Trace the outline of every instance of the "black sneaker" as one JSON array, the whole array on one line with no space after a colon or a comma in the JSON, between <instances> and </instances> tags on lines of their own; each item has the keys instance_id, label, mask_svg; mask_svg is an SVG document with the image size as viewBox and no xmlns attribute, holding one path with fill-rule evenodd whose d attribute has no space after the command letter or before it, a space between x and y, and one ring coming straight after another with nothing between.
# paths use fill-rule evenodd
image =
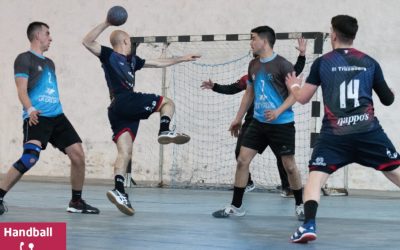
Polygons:
<instances>
[{"instance_id":1,"label":"black sneaker","mask_svg":"<svg viewBox=\"0 0 400 250\"><path fill-rule=\"evenodd\" d=\"M5 214L3 213L8 212L8 208L7 207L4 203L3 199L0 199L0 215Z\"/></svg>"},{"instance_id":2,"label":"black sneaker","mask_svg":"<svg viewBox=\"0 0 400 250\"><path fill-rule=\"evenodd\" d=\"M127 215L132 216L134 215L135 211L131 205L130 200L129 202L128 194L119 192L118 190L114 189L107 192L107 196L110 201L111 202L123 213Z\"/></svg>"},{"instance_id":3,"label":"black sneaker","mask_svg":"<svg viewBox=\"0 0 400 250\"><path fill-rule=\"evenodd\" d=\"M75 201L75 202L71 200L67 209L67 212L74 213L93 214L99 214L100 212L100 210L86 203L84 200L80 199L81 200Z\"/></svg>"},{"instance_id":4,"label":"black sneaker","mask_svg":"<svg viewBox=\"0 0 400 250\"><path fill-rule=\"evenodd\" d=\"M238 208L233 205L227 205L226 207L220 210L218 210L212 213L212 216L216 218L227 218L231 216L236 216L241 217L245 215L246 213L246 212L243 207L243 205L239 208Z\"/></svg>"}]
</instances>

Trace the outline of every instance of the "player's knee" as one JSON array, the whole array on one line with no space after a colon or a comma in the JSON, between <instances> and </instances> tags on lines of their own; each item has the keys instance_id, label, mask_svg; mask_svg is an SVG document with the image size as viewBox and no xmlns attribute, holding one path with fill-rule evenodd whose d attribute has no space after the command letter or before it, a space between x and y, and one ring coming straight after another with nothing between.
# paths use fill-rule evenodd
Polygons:
<instances>
[{"instance_id":1,"label":"player's knee","mask_svg":"<svg viewBox=\"0 0 400 250\"><path fill-rule=\"evenodd\" d=\"M78 148L77 146L77 148L69 152L68 151L68 155L71 161L73 167L74 166L84 166L85 162L85 157L83 149L80 147Z\"/></svg>"},{"instance_id":2,"label":"player's knee","mask_svg":"<svg viewBox=\"0 0 400 250\"><path fill-rule=\"evenodd\" d=\"M163 97L163 99L161 105L162 106L168 106L173 108L174 106L175 108L175 105L172 99L171 99L167 97Z\"/></svg>"},{"instance_id":3,"label":"player's knee","mask_svg":"<svg viewBox=\"0 0 400 250\"><path fill-rule=\"evenodd\" d=\"M79 153L75 155L70 158L72 165L73 166L78 166L80 167L85 165L85 158L83 153Z\"/></svg>"},{"instance_id":4,"label":"player's knee","mask_svg":"<svg viewBox=\"0 0 400 250\"><path fill-rule=\"evenodd\" d=\"M125 161L129 161L132 157L132 151L130 150L131 151L127 150L120 150L122 149L118 150L118 157Z\"/></svg>"},{"instance_id":5,"label":"player's knee","mask_svg":"<svg viewBox=\"0 0 400 250\"><path fill-rule=\"evenodd\" d=\"M239 169L245 168L247 167L248 169L250 162L250 160L245 157L244 157L239 154L239 156L237 158L237 168L241 168Z\"/></svg>"},{"instance_id":6,"label":"player's knee","mask_svg":"<svg viewBox=\"0 0 400 250\"><path fill-rule=\"evenodd\" d=\"M24 148L23 154L19 160L13 164L13 167L19 171L22 174L26 173L30 169L35 165L39 158L41 149L40 146L34 144L28 143L26 144L25 144L23 148Z\"/></svg>"},{"instance_id":7,"label":"player's knee","mask_svg":"<svg viewBox=\"0 0 400 250\"><path fill-rule=\"evenodd\" d=\"M172 103L173 105L173 100L167 97L163 96L163 100L162 103L165 104L171 104Z\"/></svg>"},{"instance_id":8,"label":"player's knee","mask_svg":"<svg viewBox=\"0 0 400 250\"><path fill-rule=\"evenodd\" d=\"M291 166L287 166L286 165L285 170L287 174L287 175L291 175L295 174L295 167Z\"/></svg>"},{"instance_id":9,"label":"player's knee","mask_svg":"<svg viewBox=\"0 0 400 250\"><path fill-rule=\"evenodd\" d=\"M282 163L287 174L290 175L295 174L297 168L294 159L294 157L290 156L283 156L282 159Z\"/></svg>"}]
</instances>

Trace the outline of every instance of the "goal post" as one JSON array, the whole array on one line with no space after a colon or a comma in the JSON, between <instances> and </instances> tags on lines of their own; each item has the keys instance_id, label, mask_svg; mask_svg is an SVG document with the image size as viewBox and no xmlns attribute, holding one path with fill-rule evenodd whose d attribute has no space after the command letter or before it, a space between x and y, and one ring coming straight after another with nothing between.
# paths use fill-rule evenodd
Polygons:
<instances>
[{"instance_id":1,"label":"goal post","mask_svg":"<svg viewBox=\"0 0 400 250\"><path fill-rule=\"evenodd\" d=\"M176 57L188 53L197 53L202 55L201 60L179 64L163 69L147 69L137 72L135 91L155 93L169 97L175 102L176 112L172 122L178 131L191 135L191 141L184 145L158 145L154 135L158 129L158 116L153 115L148 121L141 121L137 141L135 141L132 163L132 173L136 181L148 181L171 187L208 187L212 188L231 187L233 181L236 164L234 151L237 138L232 138L227 130L239 107L243 93L232 95L222 95L209 90L200 90L201 81L210 79L219 84L231 84L247 73L248 64L252 57L250 50L250 34L228 34L224 35L172 36L131 37L132 51L142 58ZM294 104L296 135L296 160L304 183L308 173L308 166L313 140L317 137L320 126L320 98L317 94L311 103L306 105ZM307 40L306 64L302 74L307 75L313 61L324 52L328 34L320 32L297 32L295 33L276 33L276 42L273 50L295 64L298 54L297 47L297 39L302 37ZM280 180L276 164L276 160L269 148L261 155L257 155L249 167L258 188L268 189L280 184ZM344 180L334 180L335 185L344 186Z\"/></svg>"}]
</instances>

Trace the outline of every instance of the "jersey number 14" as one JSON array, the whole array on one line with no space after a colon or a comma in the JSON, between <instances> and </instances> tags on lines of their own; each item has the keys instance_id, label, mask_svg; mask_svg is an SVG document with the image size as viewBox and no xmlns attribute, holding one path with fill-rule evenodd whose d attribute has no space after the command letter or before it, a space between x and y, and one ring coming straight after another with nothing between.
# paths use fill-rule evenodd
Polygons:
<instances>
[{"instance_id":1,"label":"jersey number 14","mask_svg":"<svg viewBox=\"0 0 400 250\"><path fill-rule=\"evenodd\" d=\"M354 107L356 107L360 106L358 98L359 90L359 80L357 79L353 79L355 80L350 80L350 82L346 84L346 83L344 80L340 85L340 107L341 109L345 109L346 107L346 103L347 99L353 99L354 101Z\"/></svg>"}]
</instances>

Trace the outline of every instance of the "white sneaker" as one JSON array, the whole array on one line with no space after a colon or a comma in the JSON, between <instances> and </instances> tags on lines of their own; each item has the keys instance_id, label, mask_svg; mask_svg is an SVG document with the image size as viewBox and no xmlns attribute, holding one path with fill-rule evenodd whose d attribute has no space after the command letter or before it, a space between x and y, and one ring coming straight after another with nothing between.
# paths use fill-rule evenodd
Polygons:
<instances>
[{"instance_id":1,"label":"white sneaker","mask_svg":"<svg viewBox=\"0 0 400 250\"><path fill-rule=\"evenodd\" d=\"M245 188L245 192L247 192L245 193L253 191L255 189L255 185L254 180L250 185L249 182Z\"/></svg>"},{"instance_id":2,"label":"white sneaker","mask_svg":"<svg viewBox=\"0 0 400 250\"><path fill-rule=\"evenodd\" d=\"M190 136L183 133L177 133L174 131L168 130L170 131L164 131L159 134L158 138L158 142L161 144L167 144L171 143L180 144L184 144L190 141Z\"/></svg>"},{"instance_id":3,"label":"white sneaker","mask_svg":"<svg viewBox=\"0 0 400 250\"><path fill-rule=\"evenodd\" d=\"M131 205L130 200L129 202L128 194L124 194L115 189L114 189L107 192L107 196L110 201L111 202L123 213L130 216L134 215L135 211Z\"/></svg>"},{"instance_id":4,"label":"white sneaker","mask_svg":"<svg viewBox=\"0 0 400 250\"><path fill-rule=\"evenodd\" d=\"M213 217L218 218L226 218L230 216L236 216L240 217L245 215L246 211L243 209L243 205L239 208L238 208L233 205L227 205L224 209L218 210L212 213Z\"/></svg>"},{"instance_id":5,"label":"white sneaker","mask_svg":"<svg viewBox=\"0 0 400 250\"><path fill-rule=\"evenodd\" d=\"M296 204L295 209L295 214L297 217L299 221L304 221L305 219L304 208L304 204L300 204L300 205L297 206Z\"/></svg>"}]
</instances>

